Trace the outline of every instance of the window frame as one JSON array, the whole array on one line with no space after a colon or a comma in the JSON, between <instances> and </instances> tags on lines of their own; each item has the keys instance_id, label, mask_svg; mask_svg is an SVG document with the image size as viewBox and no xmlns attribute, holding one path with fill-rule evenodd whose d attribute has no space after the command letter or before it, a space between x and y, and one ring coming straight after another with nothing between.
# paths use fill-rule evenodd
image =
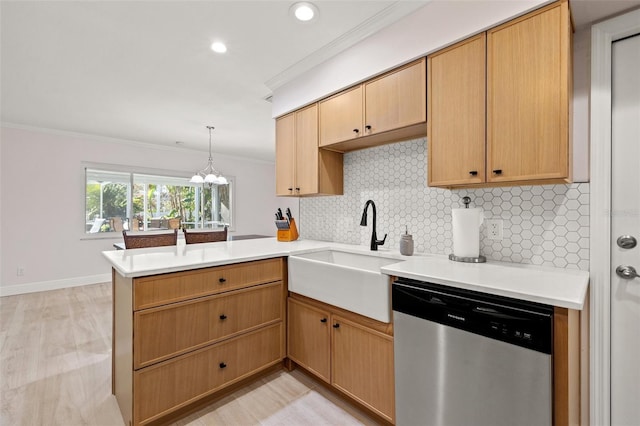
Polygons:
<instances>
[{"instance_id":1,"label":"window frame","mask_svg":"<svg viewBox=\"0 0 640 426\"><path fill-rule=\"evenodd\" d=\"M129 174L129 178L127 194L127 214L131 214L133 207L133 191L135 175L147 175L181 179L181 178L190 179L193 174L188 172L173 170L149 168L106 163L86 162L81 162L83 205L84 210L82 215L84 227L81 231L81 240L112 239L121 239L123 234L116 232L98 232L94 234L88 233L86 229L87 195L87 169L106 172L107 173L125 173ZM229 176L225 174L229 187L229 205L231 210L228 231L235 232L236 212L236 205L235 201L236 197L236 181L235 176ZM154 232L156 231L135 231L141 233ZM178 237L182 237L181 232ZM204 187L205 183L200 186Z\"/></svg>"}]
</instances>

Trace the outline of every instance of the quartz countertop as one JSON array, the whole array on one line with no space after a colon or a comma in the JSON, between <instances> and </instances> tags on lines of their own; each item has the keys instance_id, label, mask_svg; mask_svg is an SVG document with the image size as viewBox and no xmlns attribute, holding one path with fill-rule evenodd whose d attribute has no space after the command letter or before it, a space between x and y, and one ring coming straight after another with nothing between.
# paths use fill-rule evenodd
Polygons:
<instances>
[{"instance_id":1,"label":"quartz countertop","mask_svg":"<svg viewBox=\"0 0 640 426\"><path fill-rule=\"evenodd\" d=\"M385 274L487 293L577 310L583 309L589 281L589 273L585 271L546 267L532 265L490 261L483 263L465 263L450 261L446 255L417 256L403 262L382 267L381 271Z\"/></svg>"},{"instance_id":2,"label":"quartz countertop","mask_svg":"<svg viewBox=\"0 0 640 426\"><path fill-rule=\"evenodd\" d=\"M402 256L396 251L381 248L378 252L369 251L369 247L313 240L299 240L291 242L280 242L275 238L258 239L221 242L126 250L103 251L103 255L118 273L129 278L189 270L277 257L282 257L327 249L339 250L398 259L398 262L381 268L381 272L385 274L430 282L573 309L583 309L589 278L588 272L583 271L490 261L482 264L468 264L450 261L446 256L428 255Z\"/></svg>"},{"instance_id":3,"label":"quartz countertop","mask_svg":"<svg viewBox=\"0 0 640 426\"><path fill-rule=\"evenodd\" d=\"M300 240L289 242L280 242L274 237L260 239L238 240L188 245L178 239L178 244L174 246L105 251L101 253L117 271L124 277L138 277L203 268L270 258L286 256L331 248L347 251L401 259L407 257L388 251L370 252L368 247L312 240Z\"/></svg>"}]
</instances>

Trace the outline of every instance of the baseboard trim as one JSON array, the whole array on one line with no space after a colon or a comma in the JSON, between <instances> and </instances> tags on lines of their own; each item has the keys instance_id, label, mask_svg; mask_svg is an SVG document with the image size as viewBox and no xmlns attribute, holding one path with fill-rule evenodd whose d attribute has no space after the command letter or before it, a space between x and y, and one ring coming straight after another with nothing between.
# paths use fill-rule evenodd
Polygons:
<instances>
[{"instance_id":1,"label":"baseboard trim","mask_svg":"<svg viewBox=\"0 0 640 426\"><path fill-rule=\"evenodd\" d=\"M0 287L0 297L23 294L45 291L88 285L111 281L111 274L101 274L89 276L78 277L56 280L45 281L28 283L9 286L4 287Z\"/></svg>"}]
</instances>

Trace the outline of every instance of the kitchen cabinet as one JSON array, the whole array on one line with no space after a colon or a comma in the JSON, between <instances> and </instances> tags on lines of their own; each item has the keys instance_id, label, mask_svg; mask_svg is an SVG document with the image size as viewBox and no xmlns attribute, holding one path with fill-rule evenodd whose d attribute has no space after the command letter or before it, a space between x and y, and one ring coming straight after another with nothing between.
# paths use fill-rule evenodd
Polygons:
<instances>
[{"instance_id":1,"label":"kitchen cabinet","mask_svg":"<svg viewBox=\"0 0 640 426\"><path fill-rule=\"evenodd\" d=\"M568 3L563 0L486 31L486 47L483 35L476 36L429 56L428 124L428 185L446 187L562 183L571 182L571 151L569 125L571 90L571 26ZM481 93L483 72L486 72L486 96ZM486 48L485 67L481 62ZM486 130L483 123L486 118Z\"/></svg>"},{"instance_id":2,"label":"kitchen cabinet","mask_svg":"<svg viewBox=\"0 0 640 426\"><path fill-rule=\"evenodd\" d=\"M363 87L360 85L347 90L320 102L319 106L320 116L320 139L319 144L321 147L356 138L363 132L364 111L363 108Z\"/></svg>"},{"instance_id":3,"label":"kitchen cabinet","mask_svg":"<svg viewBox=\"0 0 640 426\"><path fill-rule=\"evenodd\" d=\"M289 299L288 304L288 358L302 365L325 382L330 383L330 321L330 314L328 310L322 310L299 302L293 299Z\"/></svg>"},{"instance_id":4,"label":"kitchen cabinet","mask_svg":"<svg viewBox=\"0 0 640 426\"><path fill-rule=\"evenodd\" d=\"M391 71L319 102L320 128L320 147L341 152L346 152L417 137L423 137L426 132L426 67L424 58L420 60Z\"/></svg>"},{"instance_id":5,"label":"kitchen cabinet","mask_svg":"<svg viewBox=\"0 0 640 426\"><path fill-rule=\"evenodd\" d=\"M464 184L477 184L485 181L485 136L486 70L485 49L486 37L483 33L429 56L428 61L428 136L427 140L428 152L428 172L429 186L450 186Z\"/></svg>"},{"instance_id":6,"label":"kitchen cabinet","mask_svg":"<svg viewBox=\"0 0 640 426\"><path fill-rule=\"evenodd\" d=\"M393 337L367 327L355 321L350 321L338 315L332 315L332 381L333 385L354 398L364 403L389 421L393 421L394 413L394 382Z\"/></svg>"},{"instance_id":7,"label":"kitchen cabinet","mask_svg":"<svg viewBox=\"0 0 640 426\"><path fill-rule=\"evenodd\" d=\"M335 152L318 149L318 107L316 103L302 109L276 119L276 196L341 195L343 191L343 163L342 154Z\"/></svg>"},{"instance_id":8,"label":"kitchen cabinet","mask_svg":"<svg viewBox=\"0 0 640 426\"><path fill-rule=\"evenodd\" d=\"M167 421L173 416L198 405L217 392L282 362L285 356L285 309L284 258L275 258L222 266L135 278L125 278L114 271L113 388L125 423L136 425Z\"/></svg>"},{"instance_id":9,"label":"kitchen cabinet","mask_svg":"<svg viewBox=\"0 0 640 426\"><path fill-rule=\"evenodd\" d=\"M296 363L387 421L393 422L395 414L393 347L393 338L392 325L382 323L306 297L291 293L288 302L289 315L288 324L288 357Z\"/></svg>"}]
</instances>

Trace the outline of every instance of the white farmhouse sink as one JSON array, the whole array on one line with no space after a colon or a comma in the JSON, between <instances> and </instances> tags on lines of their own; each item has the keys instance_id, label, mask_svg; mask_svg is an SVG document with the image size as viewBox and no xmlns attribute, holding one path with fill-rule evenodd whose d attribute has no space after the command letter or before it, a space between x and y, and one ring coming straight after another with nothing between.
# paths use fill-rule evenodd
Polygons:
<instances>
[{"instance_id":1,"label":"white farmhouse sink","mask_svg":"<svg viewBox=\"0 0 640 426\"><path fill-rule=\"evenodd\" d=\"M391 295L389 277L380 272L381 267L403 261L399 259L333 250L324 250L310 253L289 256L288 265L289 280L288 285L289 291L299 294L387 323L391 322Z\"/></svg>"}]
</instances>

